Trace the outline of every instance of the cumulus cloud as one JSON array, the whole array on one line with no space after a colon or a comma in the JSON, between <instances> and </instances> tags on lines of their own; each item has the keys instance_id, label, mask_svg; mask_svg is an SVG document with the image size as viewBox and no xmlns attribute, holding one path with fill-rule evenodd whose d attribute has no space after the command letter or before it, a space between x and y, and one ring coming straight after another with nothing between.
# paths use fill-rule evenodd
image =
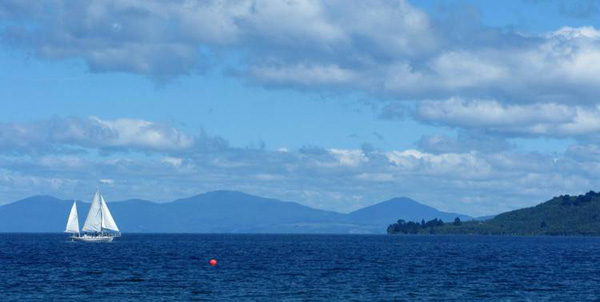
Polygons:
<instances>
[{"instance_id":1,"label":"cumulus cloud","mask_svg":"<svg viewBox=\"0 0 600 302\"><path fill-rule=\"evenodd\" d=\"M127 153L119 153L106 158L82 154L70 155L20 156L0 155L0 192L4 201L29 196L32 191L64 197L66 191L85 198L100 179L111 180L110 199L143 198L160 201L220 189L232 189L265 196L296 201L319 208L342 211L348 211L396 196L409 196L442 209L465 212L472 215L487 214L538 203L553 195L582 192L600 184L593 179L600 179L600 162L593 152L586 152L584 148L572 147L580 153L569 152L564 155L548 155L507 150L490 153L467 151L432 153L413 149L384 151L378 150L365 151L358 149L324 149L320 152L263 150L231 147L221 152L211 153L192 153L157 158L133 156ZM582 157L582 152L591 156Z\"/></svg>"},{"instance_id":2,"label":"cumulus cloud","mask_svg":"<svg viewBox=\"0 0 600 302\"><path fill-rule=\"evenodd\" d=\"M202 135L190 138L190 143L180 145L185 151L160 148L153 136L149 143L107 135L120 129L116 121L91 118L76 121L58 119L60 127L49 127L42 140L31 141L37 148L65 144L90 150L100 150L106 146L115 146L145 151L146 157L135 153L120 152L98 157L93 153L69 153L3 152L0 156L0 199L5 202L28 196L35 192L69 198L65 193L74 194L79 198L87 198L99 180L110 185L110 200L141 198L162 201L219 189L239 190L264 196L297 201L314 207L345 212L396 196L408 196L445 210L464 212L474 215L488 214L535 204L553 195L582 192L599 185L594 179L600 179L599 147L590 143L571 146L565 154L527 153L510 148L480 149L469 137L426 137L425 140L446 140L446 147L434 147L435 142L429 142L429 149L381 150L370 147L354 149L306 147L295 150L286 149L244 148L229 146L204 151L198 148ZM20 141L30 137L31 128L43 122L10 125L11 135L21 131ZM90 133L98 141L93 144L72 133ZM163 125L168 131L159 132L164 136L170 134L186 135L179 130ZM125 124L135 129L132 125L155 125L154 121L129 122ZM457 142L447 143L453 139L476 147L459 149ZM96 126L84 128L80 129L87 121ZM8 145L4 140L2 146L6 149ZM162 138L158 141L171 142Z\"/></svg>"},{"instance_id":3,"label":"cumulus cloud","mask_svg":"<svg viewBox=\"0 0 600 302\"><path fill-rule=\"evenodd\" d=\"M418 106L416 116L423 121L439 125L444 125L466 129L481 129L491 132L514 136L583 137L596 134L600 129L600 106L571 106L554 103L541 103L521 105L507 105L494 100L478 100L466 101L455 97L445 101L425 101Z\"/></svg>"},{"instance_id":4,"label":"cumulus cloud","mask_svg":"<svg viewBox=\"0 0 600 302\"><path fill-rule=\"evenodd\" d=\"M337 160L336 163L342 166L349 166L351 167L360 165L360 164L368 161L368 159L365 155L362 150L353 150L335 149L331 149L327 151L329 151L335 158Z\"/></svg>"},{"instance_id":5,"label":"cumulus cloud","mask_svg":"<svg viewBox=\"0 0 600 302\"><path fill-rule=\"evenodd\" d=\"M482 26L474 15L460 15L452 22L434 18L406 1L377 1L349 6L343 1L291 1L277 2L257 0L237 1L129 1L117 0L69 3L57 0L50 2L0 2L0 13L6 21L2 33L4 42L33 52L40 58L55 60L80 58L95 72L126 71L162 80L196 72L207 66L215 66L256 85L314 90L360 91L395 101L384 107L378 117L386 119L401 119L411 116L432 125L456 127L469 131L506 136L534 136L591 138L600 130L600 115L597 98L600 89L600 31L592 27L565 27L539 34L501 30ZM105 148L185 149L194 143L192 137L172 132L169 126L147 125L143 121L125 120L104 122L91 120L69 122L81 131L89 126L101 139L92 136L76 137L77 133L65 134L64 144L50 146L68 152L78 152L68 144L70 139L87 146L101 145ZM228 149L227 141L212 138L198 140L204 149L216 151ZM435 153L433 143L449 150L451 142L432 137L421 141L419 145ZM11 149L22 143L3 136ZM23 140L43 142L48 134ZM3 125L2 132L12 131L9 125ZM21 135L34 132L23 128ZM496 140L495 145L501 147L502 143Z\"/></svg>"},{"instance_id":6,"label":"cumulus cloud","mask_svg":"<svg viewBox=\"0 0 600 302\"><path fill-rule=\"evenodd\" d=\"M258 0L236 1L132 1L114 0L98 2L84 1L73 3L56 0L49 2L25 2L1 1L0 13L7 22L3 32L5 42L34 52L38 57L54 60L82 58L93 72L125 71L159 79L166 79L196 72L207 66L219 66L260 85L322 89L350 89L402 99L491 97L502 95L505 102L519 103L556 102L594 102L599 90L600 34L594 27L564 28L540 34L523 33L496 29L482 26L476 16L468 14L455 19L467 21L468 26L437 20L405 0L348 4L344 1L266 1Z\"/></svg>"},{"instance_id":7,"label":"cumulus cloud","mask_svg":"<svg viewBox=\"0 0 600 302\"><path fill-rule=\"evenodd\" d=\"M85 148L96 148L105 150L173 151L184 150L193 147L195 143L194 138L167 124L157 123L139 119L129 119L125 118L110 120L101 119L97 117L90 117L86 119L76 118L58 118L28 123L0 123L0 151L11 153L50 153L61 152L74 153L81 152Z\"/></svg>"},{"instance_id":8,"label":"cumulus cloud","mask_svg":"<svg viewBox=\"0 0 600 302\"><path fill-rule=\"evenodd\" d=\"M385 89L396 96L406 96L419 99L460 97L464 98L487 97L494 98L502 95L504 103L531 103L544 102L567 103L595 103L598 91L597 80L593 75L600 71L596 60L600 53L599 31L592 27L571 28L566 27L540 35L519 35L521 39L517 41L506 35L491 38L479 37L486 43L463 46L456 45L448 50L441 50L419 65L409 62L398 62L390 66L390 71L385 79Z\"/></svg>"},{"instance_id":9,"label":"cumulus cloud","mask_svg":"<svg viewBox=\"0 0 600 302\"><path fill-rule=\"evenodd\" d=\"M326 148L309 146L298 149L241 148L228 145L226 140L203 133L193 136L166 124L134 119L120 119L108 120L93 117L85 119L67 118L25 123L6 123L1 126L0 183L2 200L9 201L30 195L32 191L68 198L63 192L71 192L84 199L98 182L111 183L111 199L143 198L160 201L217 189L232 189L265 196L297 201L319 208L342 211L350 211L394 196L409 196L445 210L462 211L475 215L492 213L524 206L523 202L537 203L552 195L589 190L600 174L600 162L596 156L599 148L592 144L574 145L563 155L516 152L505 142L474 133L459 133L456 138L438 135L424 137L419 144L420 149L394 150L381 150L368 146L358 149ZM93 152L65 152L65 148L102 152L105 147L141 151L147 156L125 152L112 153L99 157Z\"/></svg>"},{"instance_id":10,"label":"cumulus cloud","mask_svg":"<svg viewBox=\"0 0 600 302\"><path fill-rule=\"evenodd\" d=\"M424 153L417 150L407 150L403 151L391 151L386 154L387 158L395 167L404 172L412 172L419 175L431 175L452 177L458 175L463 179L472 179L485 178L491 176L491 166L484 160L472 153L456 153L434 154Z\"/></svg>"}]
</instances>

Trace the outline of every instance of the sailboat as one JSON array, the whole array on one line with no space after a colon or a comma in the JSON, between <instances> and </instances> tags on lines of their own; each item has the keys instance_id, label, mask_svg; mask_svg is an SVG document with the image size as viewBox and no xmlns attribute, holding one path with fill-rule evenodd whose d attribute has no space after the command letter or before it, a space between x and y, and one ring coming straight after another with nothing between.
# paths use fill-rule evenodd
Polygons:
<instances>
[{"instance_id":1,"label":"sailboat","mask_svg":"<svg viewBox=\"0 0 600 302\"><path fill-rule=\"evenodd\" d=\"M115 222L104 199L98 189L93 198L92 203L83 227L81 231L85 234L80 237L79 229L76 205L75 201L73 205L68 219L66 232L77 234L77 236L73 235L72 239L87 242L111 242L116 237L120 236L120 231Z\"/></svg>"}]
</instances>

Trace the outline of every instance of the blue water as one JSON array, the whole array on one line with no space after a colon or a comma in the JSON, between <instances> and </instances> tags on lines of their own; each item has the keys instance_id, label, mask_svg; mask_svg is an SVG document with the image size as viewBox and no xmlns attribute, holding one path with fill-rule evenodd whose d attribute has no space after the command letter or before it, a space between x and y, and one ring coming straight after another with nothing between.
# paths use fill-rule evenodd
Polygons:
<instances>
[{"instance_id":1,"label":"blue water","mask_svg":"<svg viewBox=\"0 0 600 302\"><path fill-rule=\"evenodd\" d=\"M577 301L596 300L600 295L600 238L563 237L391 236L326 235L190 235L127 234L111 243L93 243L69 242L64 234L0 234L0 301L60 300L135 301L198 300L240 301L247 300L272 301L330 301L351 300L374 301L380 300L441 301L453 300L482 301ZM214 268L207 263L212 257L219 262Z\"/></svg>"}]
</instances>

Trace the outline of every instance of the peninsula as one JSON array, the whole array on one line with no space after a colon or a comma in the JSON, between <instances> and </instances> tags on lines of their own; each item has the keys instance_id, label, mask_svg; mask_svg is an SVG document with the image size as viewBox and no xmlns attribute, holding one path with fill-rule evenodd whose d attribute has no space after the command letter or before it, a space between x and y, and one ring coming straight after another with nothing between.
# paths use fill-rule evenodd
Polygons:
<instances>
[{"instance_id":1,"label":"peninsula","mask_svg":"<svg viewBox=\"0 0 600 302\"><path fill-rule=\"evenodd\" d=\"M583 195L575 196L563 195L559 196L533 207L520 209L503 213L485 221L462 221L458 218L444 223L440 220L415 222L408 222L401 220L388 226L387 234L457 234L480 235L521 235L525 236L536 235L577 235L600 236L600 193L591 191Z\"/></svg>"}]
</instances>

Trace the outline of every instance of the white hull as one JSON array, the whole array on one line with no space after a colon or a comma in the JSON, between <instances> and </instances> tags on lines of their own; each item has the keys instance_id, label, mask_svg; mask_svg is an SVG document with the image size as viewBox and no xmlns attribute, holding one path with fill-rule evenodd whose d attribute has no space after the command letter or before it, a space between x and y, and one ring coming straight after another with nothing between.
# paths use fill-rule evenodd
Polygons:
<instances>
[{"instance_id":1,"label":"white hull","mask_svg":"<svg viewBox=\"0 0 600 302\"><path fill-rule=\"evenodd\" d=\"M114 238L114 236L91 236L83 235L85 236L77 237L71 237L75 240L86 242L112 242Z\"/></svg>"}]
</instances>

